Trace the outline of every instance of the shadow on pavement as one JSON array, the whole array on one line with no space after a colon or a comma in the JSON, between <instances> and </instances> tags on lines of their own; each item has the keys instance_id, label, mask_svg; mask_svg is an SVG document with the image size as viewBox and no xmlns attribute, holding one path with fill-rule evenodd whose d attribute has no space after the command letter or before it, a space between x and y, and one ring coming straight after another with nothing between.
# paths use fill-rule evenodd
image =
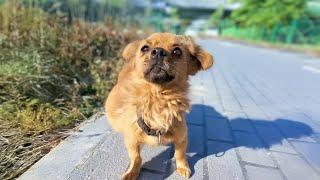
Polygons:
<instances>
[{"instance_id":1,"label":"shadow on pavement","mask_svg":"<svg viewBox=\"0 0 320 180\"><path fill-rule=\"evenodd\" d=\"M284 139L294 139L307 138L315 133L310 126L304 123L298 121L286 119L265 120L263 119L251 119L241 118L229 119L218 112L212 107L199 104L194 104L191 111L186 117L188 126L189 138L189 144L187 152L192 175L195 173L194 167L198 161L208 156L222 157L224 153L231 149L238 147L245 147L255 149L263 148L267 149L276 144L282 144ZM225 133L223 128L221 126L213 127L209 121L221 121L221 120L226 122L225 132L230 130L230 142L228 141L208 137L212 133ZM227 145L214 148L214 150L207 150L207 139L211 140L227 144ZM231 131L230 127L236 127L252 129L252 132L248 132L240 130L237 130L237 132L245 135L235 137L233 132ZM162 154L168 152L161 152L158 156L153 158L151 161L155 161L163 163ZM258 138L251 139L246 137L246 134L253 134L255 138L257 134L263 138L256 140ZM170 166L169 171L166 175L167 178L175 171L175 167ZM155 162L146 162L149 163L157 163ZM206 119L204 113L208 117ZM208 127L210 123L212 127ZM219 138L219 134L214 134L218 136Z\"/></svg>"}]
</instances>

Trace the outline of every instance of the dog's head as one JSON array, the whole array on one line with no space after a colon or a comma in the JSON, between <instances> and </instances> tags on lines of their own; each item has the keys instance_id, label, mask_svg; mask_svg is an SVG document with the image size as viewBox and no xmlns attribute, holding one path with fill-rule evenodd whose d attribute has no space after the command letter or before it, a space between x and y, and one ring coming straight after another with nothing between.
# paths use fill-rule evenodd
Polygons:
<instances>
[{"instance_id":1,"label":"dog's head","mask_svg":"<svg viewBox=\"0 0 320 180\"><path fill-rule=\"evenodd\" d=\"M186 81L189 75L194 75L200 70L205 70L209 68L213 65L213 58L209 53L196 44L190 36L176 35L169 33L155 33L146 39L133 42L126 46L123 52L123 58L133 64L140 77L143 78L152 83L158 84L162 84Z\"/></svg>"}]
</instances>

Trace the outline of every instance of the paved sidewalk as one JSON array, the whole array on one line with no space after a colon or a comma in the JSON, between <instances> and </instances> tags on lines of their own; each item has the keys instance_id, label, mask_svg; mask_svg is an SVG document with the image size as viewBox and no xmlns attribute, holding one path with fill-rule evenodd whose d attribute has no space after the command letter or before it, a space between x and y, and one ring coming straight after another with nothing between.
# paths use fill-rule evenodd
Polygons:
<instances>
[{"instance_id":1,"label":"paved sidewalk","mask_svg":"<svg viewBox=\"0 0 320 180\"><path fill-rule=\"evenodd\" d=\"M199 42L214 54L216 61L215 66L209 71L200 73L190 80L192 86L190 96L193 103L192 112L186 116L189 130L189 143L188 152L189 162L192 169L192 179L229 180L233 179L268 180L286 179L291 180L320 180L320 60L301 54L264 49L213 40L203 40ZM19 178L22 179L48 179L92 179L96 180L105 179L118 179L128 166L129 160L121 136L111 130L105 118L97 116L82 125L81 130L68 138ZM182 179L174 170L173 148L168 145L155 148L145 147L142 152L143 160L143 166L140 179Z\"/></svg>"}]
</instances>

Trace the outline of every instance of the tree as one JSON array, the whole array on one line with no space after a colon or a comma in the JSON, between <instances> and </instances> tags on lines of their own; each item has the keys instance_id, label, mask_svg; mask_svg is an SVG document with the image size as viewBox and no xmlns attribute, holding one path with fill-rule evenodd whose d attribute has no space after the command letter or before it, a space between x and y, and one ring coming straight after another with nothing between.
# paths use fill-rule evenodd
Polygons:
<instances>
[{"instance_id":1,"label":"tree","mask_svg":"<svg viewBox=\"0 0 320 180\"><path fill-rule=\"evenodd\" d=\"M261 27L269 29L273 27L278 24L289 24L293 20L300 19L306 7L307 0L241 0L242 7L232 13L232 18L238 23L243 26L252 26Z\"/></svg>"}]
</instances>

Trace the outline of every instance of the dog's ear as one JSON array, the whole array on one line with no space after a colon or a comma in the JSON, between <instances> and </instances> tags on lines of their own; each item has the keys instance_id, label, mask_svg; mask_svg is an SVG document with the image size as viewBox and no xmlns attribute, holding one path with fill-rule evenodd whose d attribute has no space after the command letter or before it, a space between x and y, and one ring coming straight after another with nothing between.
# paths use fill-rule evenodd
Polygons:
<instances>
[{"instance_id":1,"label":"dog's ear","mask_svg":"<svg viewBox=\"0 0 320 180\"><path fill-rule=\"evenodd\" d=\"M136 40L138 41L135 41L127 45L124 49L122 53L122 58L123 56L124 60L129 61L135 56L140 44L140 41Z\"/></svg>"},{"instance_id":2,"label":"dog's ear","mask_svg":"<svg viewBox=\"0 0 320 180\"><path fill-rule=\"evenodd\" d=\"M192 75L196 74L199 70L206 70L210 68L213 65L214 61L212 55L203 49L198 45L195 43L193 39L189 36L187 36L181 35L180 37L179 35L180 42L182 42L188 50L190 54L190 58L188 64L188 75Z\"/></svg>"}]
</instances>

